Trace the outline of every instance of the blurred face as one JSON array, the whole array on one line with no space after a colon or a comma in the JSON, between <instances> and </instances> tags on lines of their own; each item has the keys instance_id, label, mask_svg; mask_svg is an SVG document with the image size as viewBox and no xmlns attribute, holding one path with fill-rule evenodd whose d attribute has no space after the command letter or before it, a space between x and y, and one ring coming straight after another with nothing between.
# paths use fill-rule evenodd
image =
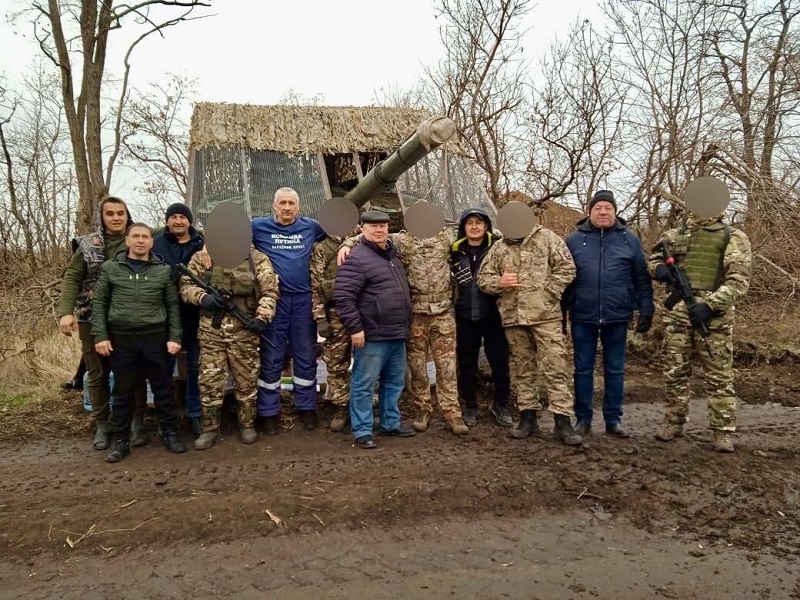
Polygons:
<instances>
[{"instance_id":1,"label":"blurred face","mask_svg":"<svg viewBox=\"0 0 800 600\"><path fill-rule=\"evenodd\" d=\"M166 220L167 229L175 236L180 239L185 236L189 235L189 231L190 223L186 216L179 214L173 214Z\"/></svg>"},{"instance_id":2,"label":"blurred face","mask_svg":"<svg viewBox=\"0 0 800 600\"><path fill-rule=\"evenodd\" d=\"M469 243L479 244L483 241L487 228L486 222L479 216L474 215L468 217L465 223L465 233Z\"/></svg>"},{"instance_id":3,"label":"blurred face","mask_svg":"<svg viewBox=\"0 0 800 600\"><path fill-rule=\"evenodd\" d=\"M363 237L367 240L377 245L382 248L385 248L388 240L389 230L388 223L363 223L361 227Z\"/></svg>"},{"instance_id":4,"label":"blurred face","mask_svg":"<svg viewBox=\"0 0 800 600\"><path fill-rule=\"evenodd\" d=\"M106 232L112 235L119 235L125 233L128 222L128 215L127 210L124 204L113 202L106 202L103 205L101 218Z\"/></svg>"},{"instance_id":5,"label":"blurred face","mask_svg":"<svg viewBox=\"0 0 800 600\"><path fill-rule=\"evenodd\" d=\"M612 226L616 220L616 212L612 204L605 201L598 201L592 208L589 215L590 222L595 227L599 229L606 229Z\"/></svg>"},{"instance_id":6,"label":"blurred face","mask_svg":"<svg viewBox=\"0 0 800 600\"><path fill-rule=\"evenodd\" d=\"M295 221L299 213L300 207L298 200L291 194L279 194L274 201L273 206L275 217L281 225L290 225Z\"/></svg>"},{"instance_id":7,"label":"blurred face","mask_svg":"<svg viewBox=\"0 0 800 600\"><path fill-rule=\"evenodd\" d=\"M144 227L134 226L128 232L126 239L126 244L128 248L128 256L136 260L145 260L149 257L153 244L153 239L150 231Z\"/></svg>"}]
</instances>

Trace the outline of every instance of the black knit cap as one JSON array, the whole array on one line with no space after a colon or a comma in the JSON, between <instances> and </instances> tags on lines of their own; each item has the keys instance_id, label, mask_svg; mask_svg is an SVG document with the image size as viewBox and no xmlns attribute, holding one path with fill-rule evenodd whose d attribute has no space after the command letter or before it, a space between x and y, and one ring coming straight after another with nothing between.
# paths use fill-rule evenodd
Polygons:
<instances>
[{"instance_id":1,"label":"black knit cap","mask_svg":"<svg viewBox=\"0 0 800 600\"><path fill-rule=\"evenodd\" d=\"M191 225L193 222L193 215L189 207L182 203L174 203L167 208L165 212L165 219L168 220L170 216L178 214L185 216L188 220Z\"/></svg>"},{"instance_id":2,"label":"black knit cap","mask_svg":"<svg viewBox=\"0 0 800 600\"><path fill-rule=\"evenodd\" d=\"M606 190L598 190L593 196L589 203L588 210L590 212L596 203L602 201L610 203L613 207L615 212L617 211L617 205L612 191Z\"/></svg>"}]
</instances>

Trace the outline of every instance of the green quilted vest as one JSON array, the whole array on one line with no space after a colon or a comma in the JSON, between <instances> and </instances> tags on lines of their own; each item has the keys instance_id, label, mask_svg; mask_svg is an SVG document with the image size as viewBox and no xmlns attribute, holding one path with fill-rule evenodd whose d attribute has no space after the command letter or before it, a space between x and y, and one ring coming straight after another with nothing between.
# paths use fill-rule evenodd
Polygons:
<instances>
[{"instance_id":1,"label":"green quilted vest","mask_svg":"<svg viewBox=\"0 0 800 600\"><path fill-rule=\"evenodd\" d=\"M723 260L724 252L730 237L730 230L724 223L718 222L706 227L681 230L676 240L674 253L677 263L682 267L688 278L693 290L700 291L714 291L721 285L723 277Z\"/></svg>"}]
</instances>

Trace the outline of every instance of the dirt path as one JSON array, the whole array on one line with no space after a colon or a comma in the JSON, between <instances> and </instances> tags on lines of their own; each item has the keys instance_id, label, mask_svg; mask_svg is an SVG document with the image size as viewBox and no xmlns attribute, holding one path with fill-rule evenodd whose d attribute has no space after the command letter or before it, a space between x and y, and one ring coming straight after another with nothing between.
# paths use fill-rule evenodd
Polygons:
<instances>
[{"instance_id":1,"label":"dirt path","mask_svg":"<svg viewBox=\"0 0 800 600\"><path fill-rule=\"evenodd\" d=\"M102 454L88 450L88 438L53 439L44 443L0 444L0 597L226 597L311 597L441 597L448 591L468 597L763 598L800 597L800 411L789 402L741 405L736 454L720 455L710 451L703 405L693 404L688 437L667 446L651 438L661 417L659 379L644 372L630 385L625 421L635 437L619 441L595 432L582 449L569 449L550 441L551 419L545 419L543 437L517 442L485 420L465 439L456 439L435 423L432 431L409 440L383 439L375 452L355 450L348 435L292 431L245 448L231 433L210 451L174 456L153 444L118 465L104 464ZM276 526L266 510L283 522Z\"/></svg>"}]
</instances>

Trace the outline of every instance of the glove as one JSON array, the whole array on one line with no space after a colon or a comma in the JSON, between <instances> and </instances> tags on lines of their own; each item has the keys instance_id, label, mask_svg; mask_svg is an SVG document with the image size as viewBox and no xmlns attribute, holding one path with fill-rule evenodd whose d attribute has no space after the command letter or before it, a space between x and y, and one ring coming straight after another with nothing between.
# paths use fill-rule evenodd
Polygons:
<instances>
[{"instance_id":1,"label":"glove","mask_svg":"<svg viewBox=\"0 0 800 600\"><path fill-rule=\"evenodd\" d=\"M332 333L332 328L327 320L322 319L317 322L317 332L319 336L328 339Z\"/></svg>"},{"instance_id":2,"label":"glove","mask_svg":"<svg viewBox=\"0 0 800 600\"><path fill-rule=\"evenodd\" d=\"M260 336L265 331L267 327L267 323L257 318L252 318L247 326L248 331L249 331Z\"/></svg>"},{"instance_id":3,"label":"glove","mask_svg":"<svg viewBox=\"0 0 800 600\"><path fill-rule=\"evenodd\" d=\"M640 314L635 329L636 332L641 334L646 333L651 329L653 319L652 315L644 315Z\"/></svg>"},{"instance_id":4,"label":"glove","mask_svg":"<svg viewBox=\"0 0 800 600\"><path fill-rule=\"evenodd\" d=\"M709 321L713 312L710 306L703 302L699 302L689 307L688 312L689 319L693 327L699 327Z\"/></svg>"},{"instance_id":5,"label":"glove","mask_svg":"<svg viewBox=\"0 0 800 600\"><path fill-rule=\"evenodd\" d=\"M666 282L671 281L672 278L670 273L669 268L666 264L662 263L657 265L654 271L653 275L653 279L657 281Z\"/></svg>"},{"instance_id":6,"label":"glove","mask_svg":"<svg viewBox=\"0 0 800 600\"><path fill-rule=\"evenodd\" d=\"M201 307L209 311L219 310L223 307L219 300L211 294L205 294L201 300Z\"/></svg>"}]
</instances>

